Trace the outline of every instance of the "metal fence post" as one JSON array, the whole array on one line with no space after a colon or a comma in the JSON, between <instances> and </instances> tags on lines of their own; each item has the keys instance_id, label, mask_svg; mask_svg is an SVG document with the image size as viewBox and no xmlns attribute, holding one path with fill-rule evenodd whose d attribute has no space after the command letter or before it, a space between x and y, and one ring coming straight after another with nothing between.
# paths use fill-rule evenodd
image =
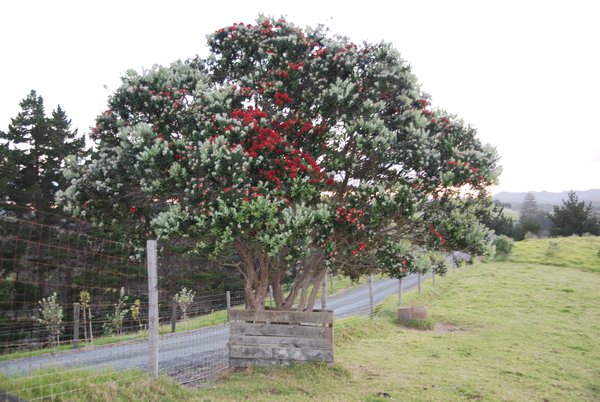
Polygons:
<instances>
[{"instance_id":1,"label":"metal fence post","mask_svg":"<svg viewBox=\"0 0 600 402\"><path fill-rule=\"evenodd\" d=\"M80 307L80 303L74 303L73 306L73 340L72 344L74 349L78 349L79 335L79 323ZM85 310L84 313L85 315Z\"/></svg>"},{"instance_id":2,"label":"metal fence post","mask_svg":"<svg viewBox=\"0 0 600 402\"><path fill-rule=\"evenodd\" d=\"M231 295L230 291L227 291L226 294L226 303L227 317L227 321L229 321L229 311L231 308Z\"/></svg>"},{"instance_id":3,"label":"metal fence post","mask_svg":"<svg viewBox=\"0 0 600 402\"><path fill-rule=\"evenodd\" d=\"M368 278L369 292L369 314L371 319L373 319L374 315L374 304L373 283L373 278L372 274L369 274Z\"/></svg>"},{"instance_id":4,"label":"metal fence post","mask_svg":"<svg viewBox=\"0 0 600 402\"><path fill-rule=\"evenodd\" d=\"M149 320L149 348L148 353L149 371L154 378L158 378L158 325L159 321L158 316L158 300L157 277L157 244L156 240L147 240L147 258L148 278Z\"/></svg>"}]
</instances>

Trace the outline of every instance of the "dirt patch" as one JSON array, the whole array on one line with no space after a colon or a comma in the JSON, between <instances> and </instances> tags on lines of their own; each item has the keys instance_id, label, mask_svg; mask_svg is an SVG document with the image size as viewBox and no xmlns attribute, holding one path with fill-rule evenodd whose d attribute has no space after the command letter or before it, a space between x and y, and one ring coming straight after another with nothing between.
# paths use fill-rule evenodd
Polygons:
<instances>
[{"instance_id":1,"label":"dirt patch","mask_svg":"<svg viewBox=\"0 0 600 402\"><path fill-rule=\"evenodd\" d=\"M434 327L433 332L438 333L446 333L466 330L462 327L449 324L445 323L436 323Z\"/></svg>"}]
</instances>

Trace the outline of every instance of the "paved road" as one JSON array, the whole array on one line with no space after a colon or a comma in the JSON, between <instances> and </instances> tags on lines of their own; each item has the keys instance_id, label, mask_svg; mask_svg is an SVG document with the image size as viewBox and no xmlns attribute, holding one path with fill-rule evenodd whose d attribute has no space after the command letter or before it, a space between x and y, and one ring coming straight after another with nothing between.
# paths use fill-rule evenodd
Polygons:
<instances>
[{"instance_id":1,"label":"paved road","mask_svg":"<svg viewBox=\"0 0 600 402\"><path fill-rule=\"evenodd\" d=\"M205 368L212 370L217 366L227 364L226 355L226 347L229 336L229 324L222 324L216 326L161 336L159 347L159 370L174 375L183 381L190 375L196 376ZM0 363L0 375L26 374L39 369L46 369L52 366L65 367L92 367L96 369L112 368L116 370L133 369L146 369L148 360L147 353L147 341L141 340L69 351L9 361ZM327 309L333 309L336 317L369 313L369 296L368 285L363 285L344 293L328 298ZM398 293L398 280L388 279L374 282L374 296L375 304L381 303L386 297ZM417 277L414 275L406 278L403 283L406 290L416 285Z\"/></svg>"}]
</instances>

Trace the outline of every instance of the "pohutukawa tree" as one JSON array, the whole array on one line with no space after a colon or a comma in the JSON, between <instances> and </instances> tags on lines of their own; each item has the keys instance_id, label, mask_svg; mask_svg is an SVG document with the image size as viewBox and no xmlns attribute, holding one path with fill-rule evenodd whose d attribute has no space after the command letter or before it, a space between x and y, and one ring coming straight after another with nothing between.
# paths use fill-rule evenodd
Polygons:
<instances>
[{"instance_id":1,"label":"pohutukawa tree","mask_svg":"<svg viewBox=\"0 0 600 402\"><path fill-rule=\"evenodd\" d=\"M345 37L329 36L324 28L302 30L287 21L260 18L255 25L234 24L208 36L209 58L174 62L170 67L156 67L141 74L129 71L91 133L97 147L91 159L80 165L73 163L65 173L73 185L59 195L66 209L75 215L89 218L102 225L130 223L139 240L152 237L185 236L195 240L198 250L237 267L244 276L248 309L263 310L268 287L272 285L277 309L313 309L321 279L329 268L353 277L383 269L400 278L409 273L415 249L457 249L484 253L489 233L478 221L477 210L488 186L497 179L496 152L475 138L475 130L443 111L431 110L427 97L420 92L415 76L389 43L355 45Z\"/></svg>"}]
</instances>

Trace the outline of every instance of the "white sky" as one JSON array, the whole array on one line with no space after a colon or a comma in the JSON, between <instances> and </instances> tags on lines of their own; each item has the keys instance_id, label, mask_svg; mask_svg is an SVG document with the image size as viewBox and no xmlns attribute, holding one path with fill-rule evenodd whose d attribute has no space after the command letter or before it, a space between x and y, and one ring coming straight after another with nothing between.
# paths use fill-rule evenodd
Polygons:
<instances>
[{"instance_id":1,"label":"white sky","mask_svg":"<svg viewBox=\"0 0 600 402\"><path fill-rule=\"evenodd\" d=\"M6 130L10 121L20 110L18 104L33 88L44 98L47 114L60 103L75 127L86 134L96 115L105 110L108 95L118 87L120 75L129 68L139 69L206 54L205 35L234 22L253 23L259 13L278 17L284 15L290 21L301 26L325 23L333 32L351 37L355 41L391 41L411 65L424 90L433 97L433 105L455 113L477 128L481 139L496 146L502 158L503 172L500 185L495 191L556 191L600 188L600 2L595 0L533 1L443 1L383 1L267 0L214 2L174 0L30 1L7 0L0 3L0 130Z\"/></svg>"}]
</instances>

